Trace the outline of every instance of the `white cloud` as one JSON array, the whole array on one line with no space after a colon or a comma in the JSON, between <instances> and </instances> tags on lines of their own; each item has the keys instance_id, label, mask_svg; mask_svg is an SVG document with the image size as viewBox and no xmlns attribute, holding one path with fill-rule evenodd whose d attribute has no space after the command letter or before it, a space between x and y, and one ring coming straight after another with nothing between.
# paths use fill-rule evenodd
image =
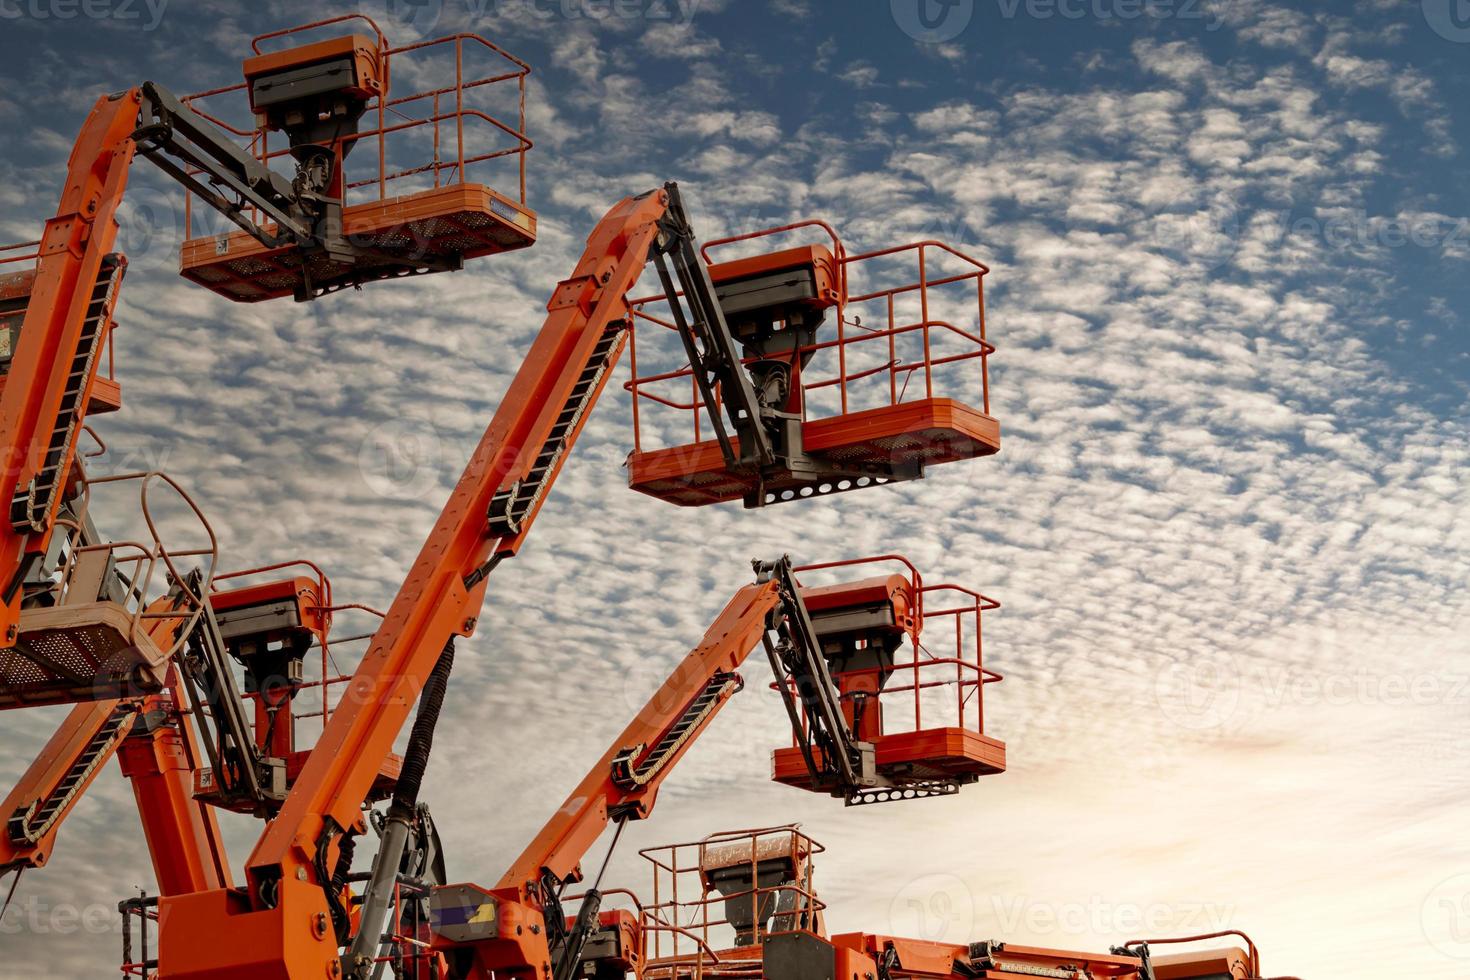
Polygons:
<instances>
[{"instance_id":1,"label":"white cloud","mask_svg":"<svg viewBox=\"0 0 1470 980\"><path fill-rule=\"evenodd\" d=\"M1353 976L1366 949L1413 976L1450 977L1454 966L1423 945L1418 904L1447 872L1470 865L1454 824L1464 789L1465 708L1448 697L1396 705L1386 682L1465 675L1464 555L1470 552L1465 421L1419 405L1413 382L1381 359L1377 329L1413 317L1371 289L1383 248L1342 250L1279 219L1368 213L1369 187L1394 150L1388 124L1334 93L1381 70L1349 45L1316 47L1317 24L1259 4L1242 38L1280 45L1282 64L1229 64L1191 42L1137 41L1129 74L1083 88L1022 82L972 102L947 91L910 95L911 117L884 105L789 125L727 66L738 57L697 18L693 30L512 24L551 46L536 136L531 197L544 216L536 249L475 263L463 273L375 287L310 306L235 307L176 281L171 254L140 256L126 286L117 358L129 408L97 424L117 453L152 452L196 491L236 565L306 554L327 565L343 598L386 604L595 219L620 196L684 175L703 236L813 215L829 218L855 243L878 245L943 229L990 266L988 309L1004 450L995 460L938 468L923 482L766 512L673 509L622 490L628 407L616 387L603 399L522 555L495 573L480 636L466 644L426 792L448 837L454 877L491 881L748 573L746 559L789 551L807 560L907 549L931 577L980 586L1006 603L987 623L987 660L1009 676L988 698L989 730L1011 744L1013 770L949 800L856 812L767 784L768 753L785 724L752 667L750 685L668 783L654 821L632 828L611 874L640 885L634 846L699 836L717 827L797 818L829 846L820 881L836 928L888 929L894 898L921 873L953 870L977 912L971 937L1097 949L1130 936L1093 928L1006 926L1010 904L1056 909L1095 898L1179 910L1211 903L1263 943L1269 972ZM20 900L111 902L150 876L125 784L111 770L63 831L53 866L22 881ZM1157 694L1161 674L1224 654L1234 666L1239 711L1218 728L1190 728ZM415 496L379 495L362 474L361 447L405 417L435 435L427 480ZM117 956L111 936L29 936L6 947L15 970L89 976ZM11 779L41 744L57 712L0 715L9 745L0 773ZM7 210L36 220L55 192L52 168L13 173L25 195ZM705 51L674 84L637 71L649 46L670 57ZM885 123L875 159L851 154L853 123ZM237 863L257 828L248 820L226 821ZM1449 206L1407 201L1394 216L1451 218ZM1341 855L1366 839L1378 850L1366 870ZM853 85L877 85L878 68L859 61ZM1346 703L1312 686L1347 682ZM1429 95L1399 90L1407 112Z\"/></svg>"}]
</instances>

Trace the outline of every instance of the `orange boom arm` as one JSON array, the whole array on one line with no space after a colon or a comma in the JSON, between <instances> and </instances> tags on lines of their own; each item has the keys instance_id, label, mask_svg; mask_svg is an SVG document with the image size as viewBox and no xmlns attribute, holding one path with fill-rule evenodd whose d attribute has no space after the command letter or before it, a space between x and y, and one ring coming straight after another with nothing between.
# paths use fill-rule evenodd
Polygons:
<instances>
[{"instance_id":1,"label":"orange boom arm","mask_svg":"<svg viewBox=\"0 0 1470 980\"><path fill-rule=\"evenodd\" d=\"M12 646L17 638L24 583L34 558L44 557L71 466L95 371L96 359L121 263L106 261L117 234L116 212L126 186L140 99L139 90L133 89L99 99L84 125L70 157L65 187L55 215L47 223L41 240L35 278L18 342L0 397L1 504L7 507L7 517L0 525L0 606L0 649Z\"/></svg>"}]
</instances>

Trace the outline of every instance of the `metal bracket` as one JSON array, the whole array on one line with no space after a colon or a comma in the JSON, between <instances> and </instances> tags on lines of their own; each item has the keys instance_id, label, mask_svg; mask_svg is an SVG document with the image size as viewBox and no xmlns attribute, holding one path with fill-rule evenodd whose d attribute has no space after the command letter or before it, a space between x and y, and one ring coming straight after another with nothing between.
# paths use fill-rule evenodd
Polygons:
<instances>
[{"instance_id":1,"label":"metal bracket","mask_svg":"<svg viewBox=\"0 0 1470 980\"><path fill-rule=\"evenodd\" d=\"M673 317L686 350L703 403L708 408L713 428L728 467L767 467L777 461L762 409L725 318L706 265L697 252L695 238L676 183L665 184L669 202L651 251ZM733 440L717 406L724 405L737 440Z\"/></svg>"},{"instance_id":2,"label":"metal bracket","mask_svg":"<svg viewBox=\"0 0 1470 980\"><path fill-rule=\"evenodd\" d=\"M875 771L874 745L854 739L841 710L840 699L818 641L816 630L799 592L789 555L773 562L753 561L759 582L778 582L782 606L773 612L763 642L806 765L817 784L827 787L834 796L848 798L888 785ZM770 630L778 634L775 643L770 639Z\"/></svg>"}]
</instances>

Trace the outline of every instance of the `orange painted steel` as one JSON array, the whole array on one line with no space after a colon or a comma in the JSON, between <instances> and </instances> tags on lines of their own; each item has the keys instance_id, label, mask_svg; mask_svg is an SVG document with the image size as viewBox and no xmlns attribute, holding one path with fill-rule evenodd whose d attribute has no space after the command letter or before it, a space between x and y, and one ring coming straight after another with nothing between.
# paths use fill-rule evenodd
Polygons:
<instances>
[{"instance_id":1,"label":"orange painted steel","mask_svg":"<svg viewBox=\"0 0 1470 980\"><path fill-rule=\"evenodd\" d=\"M995 968L978 974L983 977L1042 976L1061 975L1056 971L1071 971L1071 976L1125 980L1137 980L1141 977L1139 959L1126 955L1086 953L1005 943L997 945L994 954ZM867 933L847 933L831 936L831 942L838 947L859 951L877 961L891 948L896 955L897 966L892 971L892 976L934 979L977 975L970 966L971 952L968 946Z\"/></svg>"},{"instance_id":2,"label":"orange painted steel","mask_svg":"<svg viewBox=\"0 0 1470 980\"><path fill-rule=\"evenodd\" d=\"M193 772L198 768L200 756L188 713L181 712L170 695L157 695L129 701L101 700L77 704L5 800L0 815L5 820L34 803L38 804L70 785L69 798L58 808L48 829L34 841L17 842L10 832L0 836L0 868L39 867L47 862L64 819L115 753L132 785L159 887L165 894L229 886L230 877L221 835L212 809L193 798ZM147 628L157 646L170 647L184 620L176 617L152 619ZM127 711L114 739L107 741L101 751L92 750L89 764L83 769L84 756L115 711ZM170 669L170 690L181 688L176 669ZM74 784L62 784L70 772L77 774ZM137 732L140 718L152 731Z\"/></svg>"},{"instance_id":3,"label":"orange painted steel","mask_svg":"<svg viewBox=\"0 0 1470 980\"><path fill-rule=\"evenodd\" d=\"M542 882L547 872L558 881L581 880L580 862L611 821L644 819L651 813L660 785L739 686L735 672L764 636L769 614L782 603L778 583L773 581L744 587L729 602L695 648L691 650L591 769L488 894L496 902L498 937L473 944L474 977L489 977L492 972L529 977L541 963L550 962ZM618 759L623 756L630 767L651 755L657 743L685 718L696 698L724 678L730 681L721 687L697 719L682 730L681 741L661 760L646 781L634 784L616 777Z\"/></svg>"},{"instance_id":4,"label":"orange painted steel","mask_svg":"<svg viewBox=\"0 0 1470 980\"><path fill-rule=\"evenodd\" d=\"M791 353L801 414L804 448L814 456L839 459L850 465L938 464L993 455L1000 447L1000 426L990 414L989 357L996 349L986 336L983 280L989 268L954 247L931 239L849 256L834 228L822 221L806 221L709 242L701 251L716 284L797 264L813 270L818 305L835 310L835 337L801 346ZM765 504L888 481L877 477L827 481L823 488L763 480L760 474L727 472L717 444L706 437L701 413L711 408L700 396L689 366L650 371L639 367L639 356L664 355L662 336L675 325L658 311L668 298L659 295L634 300L635 326L630 342L630 379L623 386L630 394L635 445L628 458L629 484L635 490L684 506L700 506L763 494ZM713 264L711 254L721 247L816 230L827 241ZM676 433L681 425L692 441L660 446L645 444L649 431L668 432L671 420ZM945 391L943 378L973 362L976 370L959 391ZM948 322L940 312L973 304L973 326ZM852 283L869 277L885 284L854 293ZM905 364L905 347L922 349L922 357ZM879 326L862 323L863 312L880 316ZM940 260L960 271L935 272ZM652 340L640 337L639 325L652 330ZM824 364L829 376L812 374Z\"/></svg>"},{"instance_id":5,"label":"orange painted steel","mask_svg":"<svg viewBox=\"0 0 1470 980\"><path fill-rule=\"evenodd\" d=\"M39 754L0 805L0 828L14 815L32 805L47 799L56 792L62 781L74 768L88 746L99 734L121 702L114 699L76 704ZM45 865L54 849L54 843L66 814L64 810L42 837L33 841L16 841L9 832L0 832L0 873L17 868L38 868ZM84 777L74 792L73 801L81 798L111 754L110 750ZM130 717L124 724L123 737L133 722Z\"/></svg>"},{"instance_id":6,"label":"orange painted steel","mask_svg":"<svg viewBox=\"0 0 1470 980\"><path fill-rule=\"evenodd\" d=\"M288 775L293 757L299 757L298 769L304 763L306 753L295 753L295 723L302 717L294 711L295 700L304 691L315 689L326 706L332 679L330 636L332 620L332 590L330 580L322 569L313 562L298 559L214 575L213 584L257 577L273 572L299 568L314 573L213 591L208 598L214 611L247 607L273 601L293 604L301 628L310 632L319 652L319 677L313 682L302 681L292 686L286 708L290 712L288 724L283 726L271 724L271 711L275 708L263 692L246 693L245 698L256 703L255 730L257 743L267 755L287 757ZM327 713L325 709L320 714L324 728Z\"/></svg>"},{"instance_id":7,"label":"orange painted steel","mask_svg":"<svg viewBox=\"0 0 1470 980\"><path fill-rule=\"evenodd\" d=\"M858 461L877 462L894 457L893 444L921 446L928 463L943 463L992 455L999 450L999 422L954 400L939 398L871 409L806 422L803 427L804 445L811 452L845 451ZM630 487L686 507L740 500L757 486L755 476L728 471L717 442L708 439L697 443L631 454L627 460ZM845 477L827 481L840 489L884 484L888 480L876 477ZM766 500L804 498L814 495L796 488L769 490Z\"/></svg>"},{"instance_id":8,"label":"orange painted steel","mask_svg":"<svg viewBox=\"0 0 1470 980\"><path fill-rule=\"evenodd\" d=\"M610 811L638 820L649 816L661 781L694 742L713 713L691 732L681 747L664 762L661 772L647 784L632 789L620 786L613 777L613 760L622 750L636 746L650 747L676 721L693 697L721 672L735 672L764 636L768 616L782 601L775 581L743 587L726 606L698 644L675 669L572 792L561 807L500 879L496 889L519 889L522 900L526 886L536 882L545 868L563 880L577 869L580 860L608 824Z\"/></svg>"},{"instance_id":9,"label":"orange painted steel","mask_svg":"<svg viewBox=\"0 0 1470 980\"><path fill-rule=\"evenodd\" d=\"M1158 980L1191 980L1202 977L1224 977L1230 980L1263 980L1264 976L1259 949L1249 935L1237 929L1228 929L1198 935L1131 941L1124 944L1129 948L1202 943L1218 939L1239 939L1244 945L1244 949L1232 947L1224 949L1173 954L1154 957ZM1273 977L1266 980L1300 980L1295 977Z\"/></svg>"},{"instance_id":10,"label":"orange painted steel","mask_svg":"<svg viewBox=\"0 0 1470 980\"><path fill-rule=\"evenodd\" d=\"M844 696L844 710L858 737L873 743L879 773L922 767L935 777L969 779L1006 770L1006 744L984 733L984 687L1002 681L1004 676L985 666L983 654L982 613L999 608L1001 603L974 590L949 583L926 585L917 567L902 555L884 555L800 566L797 574L866 567L901 566L903 573L891 574L853 585L802 590L814 614L846 594L864 594L893 604L895 628L904 632L910 657L885 670L875 667L833 672L833 679ZM792 746L773 752L773 780L801 788L816 789L795 739ZM851 698L859 695L877 703L857 719ZM949 703L937 703L934 697L948 690L954 694ZM890 709L893 702L910 709L899 716Z\"/></svg>"},{"instance_id":11,"label":"orange painted steel","mask_svg":"<svg viewBox=\"0 0 1470 980\"><path fill-rule=\"evenodd\" d=\"M376 146L376 173L353 179L343 171L338 181L343 203L343 233L357 244L399 254L409 241L414 259L469 259L527 247L537 239L537 216L526 204L526 153L535 146L526 133L526 86L531 66L478 34L458 33L393 47L373 19L352 13L261 35L251 42L256 55L245 63L246 81L184 97L181 102L234 137L262 164L289 159L291 147L272 146L267 128L229 122L226 116L254 98L250 79L261 72L338 55L350 58L372 125L333 140L334 155L345 168L347 149L358 146ZM250 302L290 296L302 280L300 264L290 247L267 247L243 231L196 236L192 195L185 199L181 272L185 277L232 300ZM394 58L453 59L454 83L395 97L388 91ZM511 157L517 162L516 190L512 195L469 180L468 167ZM349 22L368 25L373 35L352 34L307 42L283 50L262 52L262 42L296 38ZM470 94L479 97L515 85L515 119L509 122L468 102ZM418 137L428 140L427 161L389 171L386 159L407 150L388 146ZM465 73L466 53L492 58L498 68L485 75ZM477 151L466 147L466 123L472 140L482 131L511 145ZM326 257L315 256L310 273L315 281L329 280L336 266ZM453 153L444 154L445 132L453 132Z\"/></svg>"},{"instance_id":12,"label":"orange painted steel","mask_svg":"<svg viewBox=\"0 0 1470 980\"><path fill-rule=\"evenodd\" d=\"M1153 972L1149 974L1136 950L1145 943L1134 941L1105 954L1001 942L958 943L861 932L828 934L824 923L826 906L813 886L812 860L826 849L793 825L720 832L694 841L640 850L653 869L650 889L642 896L624 891L638 918L642 968L635 974L641 980L762 980L769 976L883 977L887 980L950 980L1038 976L1084 980L1263 980L1255 945L1243 933L1231 932L1148 941L1150 947L1238 936L1247 949L1219 949L1152 957ZM774 885L761 885L761 876L777 858L788 862ZM786 941L808 951L804 957L776 962ZM759 913L738 924L731 921L732 901ZM715 883L714 871L747 867L744 877L726 877L723 888ZM626 909L602 913L602 921L612 921L613 914L631 915ZM793 972L799 963L816 973ZM831 961L813 959L819 951Z\"/></svg>"},{"instance_id":13,"label":"orange painted steel","mask_svg":"<svg viewBox=\"0 0 1470 980\"><path fill-rule=\"evenodd\" d=\"M0 265L13 262L28 262L31 267L18 271L0 272L0 333L9 333L8 341L18 335L28 308L36 277L34 266L36 255L33 251L7 257L4 252L33 246L39 243L27 243L21 246L0 246ZM113 373L113 337L116 324L112 318L112 309L108 307L101 340L106 356L105 374L101 366L95 375L85 406L85 415L93 416L121 409L121 388ZM0 373L0 393L4 389L9 372L9 364ZM7 352L5 360L10 360Z\"/></svg>"},{"instance_id":14,"label":"orange painted steel","mask_svg":"<svg viewBox=\"0 0 1470 980\"><path fill-rule=\"evenodd\" d=\"M641 849L638 853L651 867L652 877L649 900L638 908L645 947L644 980L671 980L708 976L761 976L763 939L782 933L797 932L823 937L826 904L817 894L809 874L814 860L827 849L795 825L716 832L698 840ZM753 922L749 945L737 946L732 940L738 927L727 917L731 902L745 898L753 909L787 908L785 927L769 929L759 920ZM749 871L750 888L718 893L711 885L711 873L745 866ZM759 865L774 859L790 860L791 879L773 886L759 885Z\"/></svg>"},{"instance_id":15,"label":"orange painted steel","mask_svg":"<svg viewBox=\"0 0 1470 980\"><path fill-rule=\"evenodd\" d=\"M17 645L0 653L0 708L141 696L162 690L170 662L203 610L203 597L192 590L178 562L185 557L204 559L204 581L208 581L217 560L217 542L212 528L193 498L172 477L157 471L121 474L90 479L78 475L75 485L80 509L77 519L55 522L68 531L69 558L50 590L51 604L28 607L19 616ZM137 483L140 515L147 530L147 540L86 544L81 532L88 515L94 487ZM173 549L164 544L149 491L156 482L175 494L198 521L208 543L204 547ZM90 559L100 559L126 571L132 602L113 602L96 594L99 582L78 571ZM178 603L148 598L164 578L181 599ZM153 627L159 623L175 624L161 632Z\"/></svg>"},{"instance_id":16,"label":"orange painted steel","mask_svg":"<svg viewBox=\"0 0 1470 980\"><path fill-rule=\"evenodd\" d=\"M578 385L580 375L608 328L621 332L629 314L626 295L640 275L669 198L662 190L621 201L596 227L572 276L554 290L546 321L504 398L292 789L247 862L248 893L165 898L160 909L166 973L178 977L277 977L315 975L329 961L324 942L298 937L295 926L327 911L316 869L320 841L361 821L360 808L441 651L453 637L471 634L486 592L486 573L496 557L515 554L534 521L536 509L525 515L515 533L489 537L486 518L492 496L527 475ZM262 956L248 964L229 965L200 938L238 927L257 933L281 958ZM603 376L589 398L594 400L607 378Z\"/></svg>"},{"instance_id":17,"label":"orange painted steel","mask_svg":"<svg viewBox=\"0 0 1470 980\"><path fill-rule=\"evenodd\" d=\"M344 209L343 232L360 245L388 249L407 238L405 230L414 234L418 259L452 255L469 260L531 246L536 238L536 216L528 210L512 204L503 195L481 184L461 183L381 201L371 201ZM300 251L292 246L267 247L243 230L223 236L189 239L181 247L181 275L234 301L253 302L292 296L300 277ZM329 272L334 263L323 256L312 260L317 273Z\"/></svg>"},{"instance_id":18,"label":"orange painted steel","mask_svg":"<svg viewBox=\"0 0 1470 980\"><path fill-rule=\"evenodd\" d=\"M63 412L69 374L84 333L84 322L107 254L111 252L117 235L116 211L123 194L134 149L130 136L135 126L141 98L138 88L98 99L86 121L70 156L65 186L55 216L47 222L38 251L35 279L6 384L0 395L0 500L8 509L13 496L47 467L64 477L70 469L76 441L63 448L60 458L47 460L53 430ZM0 590L0 649L14 645L20 618L22 554L45 554L62 495L57 492L39 530L17 531L9 519L0 523ZM80 404L83 412L92 382L86 378Z\"/></svg>"},{"instance_id":19,"label":"orange painted steel","mask_svg":"<svg viewBox=\"0 0 1470 980\"><path fill-rule=\"evenodd\" d=\"M122 770L132 785L160 895L176 895L232 887L232 876L214 808L195 796L195 775L204 765L190 711L175 700L180 694L164 694L145 699L140 707L145 718L157 718L148 729L127 737L117 751ZM181 692L182 684L175 667L169 690Z\"/></svg>"},{"instance_id":20,"label":"orange painted steel","mask_svg":"<svg viewBox=\"0 0 1470 980\"><path fill-rule=\"evenodd\" d=\"M671 673L492 889L466 884L453 886L494 908L495 936L470 942L438 940L442 948L459 947L468 951L473 961L472 977L529 976L542 963L551 962L546 915L561 905L546 903L547 881L582 881L581 860L611 822L649 817L660 785L739 686L737 671L766 634L784 601L778 579L743 587L720 613L701 641ZM724 973L733 967L727 955L713 952L710 927L729 923L709 911L717 899L680 897L680 876L703 867L714 843L774 830L718 835L700 842L700 861L686 867L680 847L641 851L657 870L651 904L639 906L638 928L647 958L644 979L685 971ZM900 564L907 572L801 589L802 602L814 617L885 606L892 610L894 626L917 641L923 626L922 597L954 587L924 586L917 568L899 555L807 565L806 571ZM1004 769L1004 744L964 729L947 728L894 734L872 733L880 769L924 765L939 773L957 777ZM842 691L852 693L855 678L867 670L833 674ZM792 845L809 857L822 848L792 828L784 829L807 843ZM645 782L632 781L630 774L657 757ZM799 785L800 779L783 779L785 758L778 752L774 778ZM672 732L678 735L674 750L662 756L658 746ZM966 589L978 607L995 608L998 604ZM806 892L815 923L824 906ZM957 614L957 609L940 609L930 614L938 621ZM606 925L622 925L618 916L607 912L599 921ZM665 940L673 946L668 957L662 952ZM808 781L805 764L792 752ZM773 896L781 888L756 890Z\"/></svg>"}]
</instances>

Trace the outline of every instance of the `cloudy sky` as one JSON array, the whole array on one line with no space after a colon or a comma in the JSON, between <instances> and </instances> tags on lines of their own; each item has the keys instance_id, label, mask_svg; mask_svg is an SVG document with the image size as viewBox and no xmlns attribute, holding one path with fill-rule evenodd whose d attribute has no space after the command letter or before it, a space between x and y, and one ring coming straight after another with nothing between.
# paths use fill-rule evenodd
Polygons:
<instances>
[{"instance_id":1,"label":"cloudy sky","mask_svg":"<svg viewBox=\"0 0 1470 980\"><path fill-rule=\"evenodd\" d=\"M116 352L127 408L99 422L117 472L158 465L183 480L209 514L232 568L302 555L328 568L340 598L386 605L593 224L613 201L676 177L688 190L703 237L814 216L829 219L856 249L940 236L987 262L994 412L1006 433L999 457L935 470L927 481L752 513L734 506L682 511L626 491L621 463L631 441L626 394L610 388L520 558L495 573L479 636L464 645L425 792L446 834L452 878L492 882L764 555L815 561L896 550L914 557L929 579L976 585L1005 604L986 620L986 660L1008 678L987 695L987 730L1010 745L1010 770L948 799L856 810L768 783L768 749L783 739L780 705L752 682L667 782L654 818L628 832L609 874L636 887L645 881L636 848L728 828L796 821L829 847L818 877L835 928L1098 949L1132 938L1242 927L1260 942L1269 976L1464 978L1470 971L1470 849L1463 834L1470 711L1467 431L1470 118L1453 100L1470 77L1470 18L1458 0L1177 0L830 0L594 3L590 0L376 0L395 43L465 29L481 32L531 63L529 200L542 219L537 247L446 275L337 295L317 304L234 305L177 279L178 197L140 162L122 231L131 258ZM152 78L184 93L233 83L250 36L300 20L292 5L152 0L0 0L0 240L32 240L53 205L72 138L96 95ZM83 978L113 969L121 947L110 917L74 918L153 884L127 787L112 767L64 828L51 866L23 878L0 936L9 974ZM0 716L0 778L18 776L60 716L38 710ZM257 830L242 820L227 827L237 867ZM428 67L395 80L431 83Z\"/></svg>"}]
</instances>

